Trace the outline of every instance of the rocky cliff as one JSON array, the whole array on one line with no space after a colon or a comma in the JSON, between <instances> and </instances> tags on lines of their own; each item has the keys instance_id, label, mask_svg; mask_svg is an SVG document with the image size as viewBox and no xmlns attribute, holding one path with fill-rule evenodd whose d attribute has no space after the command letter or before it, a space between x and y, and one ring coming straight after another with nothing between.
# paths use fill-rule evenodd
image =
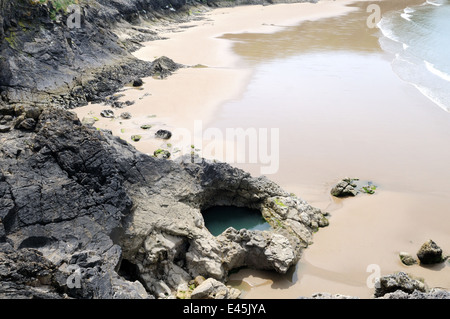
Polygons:
<instances>
[{"instance_id":1,"label":"rocky cliff","mask_svg":"<svg viewBox=\"0 0 450 319\"><path fill-rule=\"evenodd\" d=\"M183 12L184 0L145 1L141 0L129 1L50 0L40 1L21 0L17 1L1 0L0 5L0 48L1 52L0 63L0 93L4 101L12 104L23 103L42 105L57 105L66 108L71 108L104 98L137 76L149 75L141 70L148 70L148 63L136 59L130 54L130 50L138 45L138 41L155 39L156 35L148 28L140 32L137 24L144 19L149 23L164 15L170 20L178 21L187 17ZM181 10L179 15L174 8Z\"/></svg>"},{"instance_id":2,"label":"rocky cliff","mask_svg":"<svg viewBox=\"0 0 450 319\"><path fill-rule=\"evenodd\" d=\"M129 53L139 47L141 42L157 39L158 35L153 29L155 22L176 23L195 18L189 12L194 8L205 10L206 6L227 5L241 3L266 3L266 0L222 1L154 0L0 0L0 95L7 103L26 103L42 105L56 105L66 108L72 108L94 101L100 101L136 77L148 76L148 63L136 59Z\"/></svg>"}]
</instances>

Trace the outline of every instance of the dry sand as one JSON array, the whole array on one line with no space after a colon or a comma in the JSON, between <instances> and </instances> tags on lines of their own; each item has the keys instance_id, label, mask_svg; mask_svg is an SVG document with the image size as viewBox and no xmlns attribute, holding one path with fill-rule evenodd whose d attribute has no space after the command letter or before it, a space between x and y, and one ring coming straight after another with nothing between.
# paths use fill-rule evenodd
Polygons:
<instances>
[{"instance_id":1,"label":"dry sand","mask_svg":"<svg viewBox=\"0 0 450 319\"><path fill-rule=\"evenodd\" d=\"M376 264L382 276L401 270L425 279L428 285L450 289L450 268L447 263L431 267L402 265L398 257L400 251L416 253L422 243L432 237L444 250L450 250L449 223L450 198L447 193L450 178L446 164L450 159L450 139L448 114L442 112L412 87L396 78L390 69L389 57L374 58L368 53L367 58L373 65L355 72L377 72L373 80L353 75L340 81L349 81L348 88L358 83L360 90L339 90L332 78L321 78L320 67L309 74L305 71L305 82L298 85L307 88L299 97L302 107L299 114L284 110L287 119L297 116L299 121L285 122L294 138L282 140L280 170L270 177L288 191L295 193L315 206L331 212L330 226L314 234L314 243L305 252L297 267L284 276L262 271L244 270L231 276L231 281L246 290L245 298L294 298L320 292L338 293L366 298L372 297L373 289L366 284ZM114 112L129 111L134 118L127 120L100 118L99 112L107 107L100 105L90 105L76 110L80 118L90 113L99 118L96 127L112 129L113 133L129 141L132 134L140 134L144 138L134 145L143 152L150 153L162 146L174 150L152 136L160 128L193 130L194 121L202 121L205 127L225 128L244 125L254 119L255 109L243 110L242 102L251 91L255 70L262 60L275 57L271 39L264 41L266 34L276 34L280 38L291 35L283 33L288 26L294 26L309 20L326 23L318 25L313 23L303 24L305 43L299 43L300 48L313 42L319 47L336 45L332 28L340 21L324 19L354 12L356 8L345 6L353 1L339 1L321 1L317 4L306 3L217 9L205 14L205 20L189 23L192 27L179 32L166 34L169 40L151 42L135 54L138 58L149 60L164 55L186 65L202 64L209 67L181 69L166 80L146 79L142 90L127 88L123 100L133 100L136 104ZM376 181L380 186L375 195L361 195L355 198L340 200L330 197L329 192L332 185L347 174ZM357 27L352 28L345 48L359 53L361 43L377 52L377 38L367 36L367 30ZM357 110L356 105L366 103L369 81L379 90L370 97L374 103L373 111ZM259 127L270 127L273 115L259 117ZM259 165L237 165L255 175L259 174ZM143 124L153 124L152 129L146 132L139 128ZM330 102L342 106L341 110L329 109ZM318 68L320 64L312 55L310 62ZM355 67L347 61L342 68ZM355 132L372 132L366 136ZM176 137L170 143L176 144Z\"/></svg>"}]
</instances>

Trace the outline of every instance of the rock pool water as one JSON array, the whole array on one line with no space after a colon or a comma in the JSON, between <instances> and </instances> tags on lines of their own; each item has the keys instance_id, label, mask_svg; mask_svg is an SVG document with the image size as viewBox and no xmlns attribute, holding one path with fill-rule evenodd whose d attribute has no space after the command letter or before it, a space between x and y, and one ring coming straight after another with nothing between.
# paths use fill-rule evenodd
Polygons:
<instances>
[{"instance_id":1,"label":"rock pool water","mask_svg":"<svg viewBox=\"0 0 450 319\"><path fill-rule=\"evenodd\" d=\"M214 206L203 211L202 213L205 221L205 225L210 232L215 236L219 235L230 226L236 229L261 230L266 230L270 228L270 226L263 218L261 214L258 210L241 207L227 206Z\"/></svg>"}]
</instances>

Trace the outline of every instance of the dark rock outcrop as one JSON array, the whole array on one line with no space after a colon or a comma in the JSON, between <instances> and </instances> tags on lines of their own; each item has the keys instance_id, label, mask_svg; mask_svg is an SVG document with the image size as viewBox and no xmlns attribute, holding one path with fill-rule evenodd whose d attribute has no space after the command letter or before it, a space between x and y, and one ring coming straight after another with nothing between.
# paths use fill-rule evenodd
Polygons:
<instances>
[{"instance_id":1,"label":"dark rock outcrop","mask_svg":"<svg viewBox=\"0 0 450 319\"><path fill-rule=\"evenodd\" d=\"M45 286L48 291L60 297L89 298L131 298L155 296L159 298L173 296L178 289L197 276L224 280L230 270L244 266L286 272L299 258L302 250L312 242L312 234L318 227L327 225L324 215L301 200L288 194L275 184L264 178L255 178L224 163L213 163L189 156L177 162L157 159L139 152L129 144L110 134L82 124L74 114L59 108L47 108L36 110L17 108L11 113L12 119L34 119L35 125L30 129L12 128L10 132L0 134L0 243L0 253L7 254L11 251L23 255L28 249L40 256L50 273L51 284ZM259 209L273 229L269 231L242 231L230 229L220 236L214 238L205 227L200 210L215 205L232 205ZM16 295L31 296L29 292L35 288L42 292L44 284L35 280L36 274L28 279L15 282ZM9 287L15 281L8 277Z\"/></svg>"},{"instance_id":2,"label":"dark rock outcrop","mask_svg":"<svg viewBox=\"0 0 450 319\"><path fill-rule=\"evenodd\" d=\"M430 240L423 244L417 253L417 257L419 258L421 264L431 264L443 262L446 259L444 259L442 254L442 250L434 241L430 239Z\"/></svg>"},{"instance_id":3,"label":"dark rock outcrop","mask_svg":"<svg viewBox=\"0 0 450 319\"><path fill-rule=\"evenodd\" d=\"M172 133L170 131L161 129L159 130L155 133L155 137L162 139L170 139L172 137Z\"/></svg>"},{"instance_id":4,"label":"dark rock outcrop","mask_svg":"<svg viewBox=\"0 0 450 319\"><path fill-rule=\"evenodd\" d=\"M166 66L170 66L172 73L178 65L165 59L162 66L160 61L155 63L138 60L131 55L130 49L139 47L139 42L152 40L158 38L155 32L148 28L139 28L134 25L143 19L151 21L163 16L176 22L188 20L189 15L181 13L187 1L183 0L169 0L147 1L138 0L124 1L106 1L100 0L85 2L68 1L61 4L61 8L54 6L52 1L24 1L0 0L0 23L0 92L3 99L11 104L26 102L30 104L53 105L71 108L93 102L101 101L120 88L136 79L152 75L157 71L162 76L167 74ZM128 36L119 38L115 32L119 30ZM72 24L75 14L78 24ZM177 8L180 13L166 9ZM69 5L75 5L76 10L71 10Z\"/></svg>"}]
</instances>

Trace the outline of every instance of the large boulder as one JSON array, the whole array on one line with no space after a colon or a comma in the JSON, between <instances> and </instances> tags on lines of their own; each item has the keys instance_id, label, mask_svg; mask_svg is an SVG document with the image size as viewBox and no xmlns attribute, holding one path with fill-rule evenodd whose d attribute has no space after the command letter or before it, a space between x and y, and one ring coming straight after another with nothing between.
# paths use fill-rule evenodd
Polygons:
<instances>
[{"instance_id":1,"label":"large boulder","mask_svg":"<svg viewBox=\"0 0 450 319\"><path fill-rule=\"evenodd\" d=\"M337 197L341 197L356 196L358 193L357 188L356 190L357 185L354 181L356 180L349 178L345 178L342 180L332 188L330 192L333 196Z\"/></svg>"},{"instance_id":2,"label":"large boulder","mask_svg":"<svg viewBox=\"0 0 450 319\"><path fill-rule=\"evenodd\" d=\"M442 249L432 240L430 238L430 240L424 243L421 247L417 253L417 256L422 264L431 264L443 262L444 260L442 253Z\"/></svg>"},{"instance_id":3,"label":"large boulder","mask_svg":"<svg viewBox=\"0 0 450 319\"><path fill-rule=\"evenodd\" d=\"M180 68L184 66L183 65L176 63L171 59L167 57L163 56L154 60L150 68L152 74L159 76L161 78L165 78Z\"/></svg>"},{"instance_id":4,"label":"large boulder","mask_svg":"<svg viewBox=\"0 0 450 319\"><path fill-rule=\"evenodd\" d=\"M237 299L240 295L240 291L234 288L227 287L226 285L213 278L209 278L203 282L192 291L191 295L191 299Z\"/></svg>"},{"instance_id":5,"label":"large boulder","mask_svg":"<svg viewBox=\"0 0 450 319\"><path fill-rule=\"evenodd\" d=\"M375 285L375 290L374 297L381 297L388 293L392 293L399 290L409 294L413 293L415 291L424 292L426 291L426 287L424 283L420 281L410 278L405 272L399 272L394 274L381 277L376 280Z\"/></svg>"},{"instance_id":6,"label":"large boulder","mask_svg":"<svg viewBox=\"0 0 450 319\"><path fill-rule=\"evenodd\" d=\"M379 298L382 299L450 299L450 292L440 288L433 288L426 292L415 290L411 293L408 293L404 291L400 290L394 291L396 292L387 293L381 297Z\"/></svg>"}]
</instances>

